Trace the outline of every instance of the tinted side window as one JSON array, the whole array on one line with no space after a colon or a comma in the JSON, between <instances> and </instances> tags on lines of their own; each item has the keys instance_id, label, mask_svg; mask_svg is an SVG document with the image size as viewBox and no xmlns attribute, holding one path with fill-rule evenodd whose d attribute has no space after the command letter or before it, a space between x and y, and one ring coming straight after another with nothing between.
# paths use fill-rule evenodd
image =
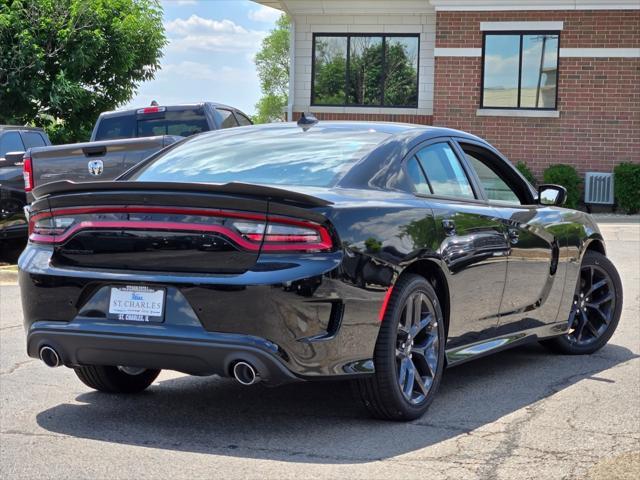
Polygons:
<instances>
[{"instance_id":1,"label":"tinted side window","mask_svg":"<svg viewBox=\"0 0 640 480\"><path fill-rule=\"evenodd\" d=\"M437 143L428 146L420 150L416 155L425 173L434 195L440 195L473 199L474 194L468 179L458 158L448 143Z\"/></svg>"},{"instance_id":2,"label":"tinted side window","mask_svg":"<svg viewBox=\"0 0 640 480\"><path fill-rule=\"evenodd\" d=\"M100 118L95 140L106 140L132 138L135 136L136 126L136 122L135 115L131 114L132 115L124 115Z\"/></svg>"},{"instance_id":3,"label":"tinted side window","mask_svg":"<svg viewBox=\"0 0 640 480\"><path fill-rule=\"evenodd\" d=\"M489 200L505 202L517 204L521 204L521 202L516 194L502 178L499 174L495 171L483 160L477 154L465 152L467 158L469 162L475 170Z\"/></svg>"},{"instance_id":4,"label":"tinted side window","mask_svg":"<svg viewBox=\"0 0 640 480\"><path fill-rule=\"evenodd\" d=\"M238 123L235 118L233 114L230 110L222 109L216 109L221 116L222 120L220 126L220 128L224 129L238 126Z\"/></svg>"},{"instance_id":5,"label":"tinted side window","mask_svg":"<svg viewBox=\"0 0 640 480\"><path fill-rule=\"evenodd\" d=\"M407 161L406 168L407 173L410 179L414 186L416 193L424 194L428 194L432 193L427 180L420 166L416 157L412 157Z\"/></svg>"},{"instance_id":6,"label":"tinted side window","mask_svg":"<svg viewBox=\"0 0 640 480\"><path fill-rule=\"evenodd\" d=\"M45 140L39 132L22 132L22 138L26 149L36 147L41 147L46 145Z\"/></svg>"},{"instance_id":7,"label":"tinted side window","mask_svg":"<svg viewBox=\"0 0 640 480\"><path fill-rule=\"evenodd\" d=\"M252 125L252 124L251 120L244 115L238 112L235 113L237 120L238 124L241 126L245 126Z\"/></svg>"},{"instance_id":8,"label":"tinted side window","mask_svg":"<svg viewBox=\"0 0 640 480\"><path fill-rule=\"evenodd\" d=\"M19 134L17 131L9 131L0 136L0 157L4 157L7 152L24 151L25 149Z\"/></svg>"}]
</instances>

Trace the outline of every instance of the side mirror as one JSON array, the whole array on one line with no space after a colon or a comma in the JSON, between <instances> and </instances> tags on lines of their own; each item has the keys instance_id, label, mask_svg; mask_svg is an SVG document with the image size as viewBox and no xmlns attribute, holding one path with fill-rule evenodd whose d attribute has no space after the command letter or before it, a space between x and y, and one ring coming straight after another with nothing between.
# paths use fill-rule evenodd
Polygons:
<instances>
[{"instance_id":1,"label":"side mirror","mask_svg":"<svg viewBox=\"0 0 640 480\"><path fill-rule=\"evenodd\" d=\"M543 184L538 187L538 203L542 205L548 205L561 206L565 203L567 196L567 192L565 188L559 185L549 184Z\"/></svg>"},{"instance_id":2,"label":"side mirror","mask_svg":"<svg viewBox=\"0 0 640 480\"><path fill-rule=\"evenodd\" d=\"M22 165L23 159L23 157L25 153L24 151L15 151L11 152L7 152L4 157L5 161L4 165L13 165L17 166Z\"/></svg>"}]
</instances>

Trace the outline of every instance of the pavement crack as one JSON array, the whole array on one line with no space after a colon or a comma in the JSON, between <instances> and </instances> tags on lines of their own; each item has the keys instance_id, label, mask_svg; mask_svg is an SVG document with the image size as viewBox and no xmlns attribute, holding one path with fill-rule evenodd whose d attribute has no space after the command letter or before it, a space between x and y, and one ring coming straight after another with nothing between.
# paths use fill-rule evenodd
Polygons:
<instances>
[{"instance_id":1,"label":"pavement crack","mask_svg":"<svg viewBox=\"0 0 640 480\"><path fill-rule=\"evenodd\" d=\"M30 359L20 362L16 363L7 370L0 372L0 376L4 376L12 374L17 370L30 363L35 362L35 359Z\"/></svg>"}]
</instances>

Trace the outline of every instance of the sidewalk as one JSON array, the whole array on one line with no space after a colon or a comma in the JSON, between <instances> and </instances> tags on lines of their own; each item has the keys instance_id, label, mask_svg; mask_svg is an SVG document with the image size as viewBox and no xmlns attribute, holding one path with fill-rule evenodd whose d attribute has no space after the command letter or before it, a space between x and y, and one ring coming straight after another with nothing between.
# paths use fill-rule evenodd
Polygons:
<instances>
[{"instance_id":1,"label":"sidewalk","mask_svg":"<svg viewBox=\"0 0 640 480\"><path fill-rule=\"evenodd\" d=\"M600 213L596 214L592 214L592 216L596 221L598 223L640 223L640 214L628 215L623 214L605 213Z\"/></svg>"}]
</instances>

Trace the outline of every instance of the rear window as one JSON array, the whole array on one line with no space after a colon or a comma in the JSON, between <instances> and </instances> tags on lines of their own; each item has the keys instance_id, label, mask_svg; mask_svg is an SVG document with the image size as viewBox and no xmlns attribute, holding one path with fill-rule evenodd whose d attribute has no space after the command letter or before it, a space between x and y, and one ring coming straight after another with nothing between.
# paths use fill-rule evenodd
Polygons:
<instances>
[{"instance_id":1,"label":"rear window","mask_svg":"<svg viewBox=\"0 0 640 480\"><path fill-rule=\"evenodd\" d=\"M216 183L241 182L274 185L332 186L359 160L390 135L373 129L355 130L351 128L331 126L326 128L318 125L305 132L296 127L288 126L220 131L191 139L165 152L133 175L131 179L139 181L193 182Z\"/></svg>"},{"instance_id":2,"label":"rear window","mask_svg":"<svg viewBox=\"0 0 640 480\"><path fill-rule=\"evenodd\" d=\"M158 113L135 115L137 114L123 115L103 118L100 122L96 134L96 140L104 140L165 135L188 136L210 130L203 109L189 109L189 110L169 111Z\"/></svg>"}]
</instances>

